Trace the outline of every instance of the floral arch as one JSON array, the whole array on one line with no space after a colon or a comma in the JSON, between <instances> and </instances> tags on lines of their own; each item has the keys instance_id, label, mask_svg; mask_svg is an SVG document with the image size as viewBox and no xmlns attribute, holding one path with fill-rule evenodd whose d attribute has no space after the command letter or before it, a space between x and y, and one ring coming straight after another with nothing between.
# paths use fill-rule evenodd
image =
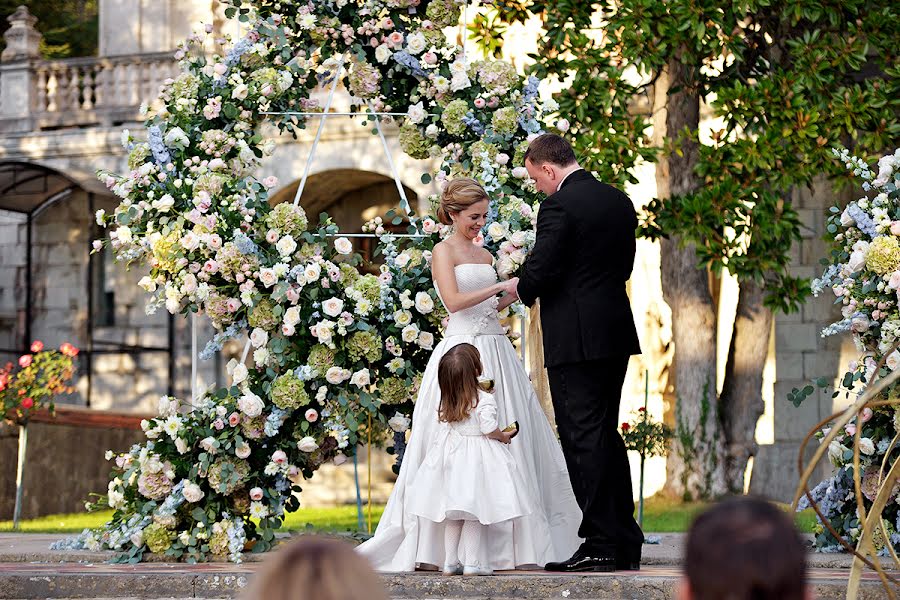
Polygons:
<instances>
[{"instance_id":1,"label":"floral arch","mask_svg":"<svg viewBox=\"0 0 900 600\"><path fill-rule=\"evenodd\" d=\"M221 555L237 561L248 545L256 552L269 549L285 512L297 509L300 477L310 477L322 462L342 458L365 436L387 439L407 428L418 383L445 314L432 287L429 268L430 248L447 232L430 217L409 214L408 237L385 235L384 223L368 223L367 230L380 235L378 250L385 263L374 273L361 269L362 259L327 216L308 215L293 201L271 206L267 200L275 181L254 178L261 159L275 147L263 134L263 125L274 125L285 135L303 128L322 107L309 98L311 89L343 82L376 127L392 113L400 113L399 142L412 158L434 158L440 169L422 176L423 183L467 174L479 179L491 195L491 222L484 243L498 253L501 275L514 274L533 241L538 200L521 163L527 141L556 107L540 102L536 78L522 78L508 62L469 62L441 31L459 21L462 5L455 0L393 0L255 1L252 9L230 0L226 15L248 24L250 31L220 54L204 54L204 38L194 35L177 52L182 74L165 84L146 121L146 142L124 132L130 172L98 175L122 201L113 214L97 214L119 259L147 270L140 284L150 295L148 309L208 317L219 332L200 355L210 355L228 338L250 334L241 360L230 362L231 387L195 392L191 399L162 398L158 417L143 423L148 440L119 455L109 455L116 464L105 501L116 511L105 529L86 535L86 545L121 550L128 560L137 561L148 551L191 562Z\"/></svg>"}]
</instances>

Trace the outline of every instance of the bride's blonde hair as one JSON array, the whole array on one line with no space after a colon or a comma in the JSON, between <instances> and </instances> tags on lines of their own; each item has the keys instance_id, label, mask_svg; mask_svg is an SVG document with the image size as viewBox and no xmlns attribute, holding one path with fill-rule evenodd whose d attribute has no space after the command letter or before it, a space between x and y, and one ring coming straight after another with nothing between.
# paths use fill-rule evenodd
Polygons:
<instances>
[{"instance_id":1,"label":"bride's blonde hair","mask_svg":"<svg viewBox=\"0 0 900 600\"><path fill-rule=\"evenodd\" d=\"M456 214L478 202L489 199L487 192L476 180L466 177L460 177L450 181L445 188L441 196L439 207L437 211L437 216L440 222L445 225L452 225L451 214Z\"/></svg>"}]
</instances>

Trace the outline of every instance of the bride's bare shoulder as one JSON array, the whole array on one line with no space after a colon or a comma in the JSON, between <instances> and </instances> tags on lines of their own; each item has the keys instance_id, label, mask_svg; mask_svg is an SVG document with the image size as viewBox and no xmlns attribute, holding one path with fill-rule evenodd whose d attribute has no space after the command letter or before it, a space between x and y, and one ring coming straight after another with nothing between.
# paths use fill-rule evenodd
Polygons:
<instances>
[{"instance_id":1,"label":"bride's bare shoulder","mask_svg":"<svg viewBox=\"0 0 900 600\"><path fill-rule=\"evenodd\" d=\"M436 259L439 261L448 261L455 264L455 250L452 245L447 240L443 240L435 245L432 251L433 260Z\"/></svg>"}]
</instances>

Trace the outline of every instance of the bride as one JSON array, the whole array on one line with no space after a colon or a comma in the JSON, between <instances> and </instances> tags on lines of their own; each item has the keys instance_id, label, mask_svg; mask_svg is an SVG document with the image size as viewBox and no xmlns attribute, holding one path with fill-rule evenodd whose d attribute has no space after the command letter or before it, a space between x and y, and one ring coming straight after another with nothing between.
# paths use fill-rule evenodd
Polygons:
<instances>
[{"instance_id":1,"label":"bride","mask_svg":"<svg viewBox=\"0 0 900 600\"><path fill-rule=\"evenodd\" d=\"M473 179L461 178L450 181L442 195L437 217L446 225L453 225L454 233L433 248L432 271L436 289L450 316L443 341L437 345L425 371L413 415L413 426L399 475L373 538L358 547L377 570L388 572L414 571L418 565L444 565L444 525L411 515L407 506L412 494L423 492L409 487L438 428L439 388L437 370L440 359L449 348L464 342L474 345L480 353L486 377L494 380L500 427L518 421L520 432L509 446L524 479L532 488L530 496L538 499L538 509L529 516L489 526L488 533L492 570L505 570L567 559L581 543L577 533L582 516L574 495L561 448L536 396L529 379L499 321L498 312L514 302L517 279L499 283L490 252L472 243L485 224L490 201L484 189Z\"/></svg>"}]
</instances>

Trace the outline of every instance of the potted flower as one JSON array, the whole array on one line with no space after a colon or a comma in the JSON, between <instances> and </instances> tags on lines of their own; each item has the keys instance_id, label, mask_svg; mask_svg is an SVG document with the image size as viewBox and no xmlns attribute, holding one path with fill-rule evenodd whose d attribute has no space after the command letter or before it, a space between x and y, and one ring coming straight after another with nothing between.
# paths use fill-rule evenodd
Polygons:
<instances>
[{"instance_id":1,"label":"potted flower","mask_svg":"<svg viewBox=\"0 0 900 600\"><path fill-rule=\"evenodd\" d=\"M52 416L55 410L54 399L59 394L71 393L74 389L69 384L74 374L75 368L73 359L80 351L70 343L63 343L58 350L45 350L42 342L38 340L33 342L30 348L31 352L18 357L18 364L8 363L0 371L0 414L8 424L17 426L19 430L18 459L16 481L16 497L13 522L17 529L21 511L22 489L27 442L27 425L34 413L42 409L48 409Z\"/></svg>"}]
</instances>

